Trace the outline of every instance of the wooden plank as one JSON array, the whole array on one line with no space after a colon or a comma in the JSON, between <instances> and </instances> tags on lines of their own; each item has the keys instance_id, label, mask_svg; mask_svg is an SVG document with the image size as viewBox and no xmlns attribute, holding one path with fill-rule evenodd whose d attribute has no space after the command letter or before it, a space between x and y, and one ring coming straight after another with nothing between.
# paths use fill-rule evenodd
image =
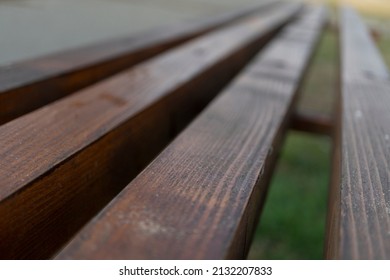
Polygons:
<instances>
[{"instance_id":1,"label":"wooden plank","mask_svg":"<svg viewBox=\"0 0 390 280\"><path fill-rule=\"evenodd\" d=\"M308 9L298 20L287 27L223 93L138 176L56 257L60 259L205 259L242 258L246 256L261 205L266 193L267 185L286 126L289 119L298 89L312 52L321 32L325 17L325 10L317 7Z\"/></svg>"},{"instance_id":2,"label":"wooden plank","mask_svg":"<svg viewBox=\"0 0 390 280\"><path fill-rule=\"evenodd\" d=\"M177 45L253 13L260 11L266 12L271 8L279 6L280 1L267 1L256 6L237 12L225 14L208 19L186 22L179 25L162 27L146 32L127 37L115 39L105 42L54 54L7 66L0 67L0 125L65 96L71 93L134 65Z\"/></svg>"},{"instance_id":3,"label":"wooden plank","mask_svg":"<svg viewBox=\"0 0 390 280\"><path fill-rule=\"evenodd\" d=\"M341 11L341 104L340 147L341 171L337 173L340 177L334 180L340 183L331 187L335 198L330 205L330 215L336 222L329 228L328 237L328 248L327 257L340 259L390 259L390 174L389 170L390 156L389 146L390 136L390 74L372 40L366 27L355 11L345 6Z\"/></svg>"},{"instance_id":4,"label":"wooden plank","mask_svg":"<svg viewBox=\"0 0 390 280\"><path fill-rule=\"evenodd\" d=\"M65 242L123 188L217 93L254 55L265 42L302 7L297 4L288 4L266 15L261 13L249 17L236 24L206 35L87 89L6 124L0 127L0 217L0 258L47 258Z\"/></svg>"}]
</instances>

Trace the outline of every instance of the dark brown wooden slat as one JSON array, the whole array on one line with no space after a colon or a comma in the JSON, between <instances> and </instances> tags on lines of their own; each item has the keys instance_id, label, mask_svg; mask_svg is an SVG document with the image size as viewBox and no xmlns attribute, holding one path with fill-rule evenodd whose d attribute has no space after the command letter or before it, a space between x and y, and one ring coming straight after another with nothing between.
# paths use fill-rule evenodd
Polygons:
<instances>
[{"instance_id":1,"label":"dark brown wooden slat","mask_svg":"<svg viewBox=\"0 0 390 280\"><path fill-rule=\"evenodd\" d=\"M291 124L291 128L295 130L300 131L317 134L331 136L333 133L333 121L329 117L320 115L310 112L298 112L293 113Z\"/></svg>"},{"instance_id":2,"label":"dark brown wooden slat","mask_svg":"<svg viewBox=\"0 0 390 280\"><path fill-rule=\"evenodd\" d=\"M4 125L0 129L0 217L0 257L5 258L39 258L48 257L120 191L176 134L249 60L269 38L290 18L298 12L301 6L296 4L288 4L266 15L261 13L249 17L232 26L211 33L164 54L121 74Z\"/></svg>"},{"instance_id":3,"label":"dark brown wooden slat","mask_svg":"<svg viewBox=\"0 0 390 280\"><path fill-rule=\"evenodd\" d=\"M256 6L237 12L222 15L212 18L182 23L178 25L159 28L153 30L128 37L120 38L97 44L68 51L62 52L0 68L0 125L65 96L71 93L134 65L177 45L257 11L265 12L280 5L281 1L267 1Z\"/></svg>"},{"instance_id":4,"label":"dark brown wooden slat","mask_svg":"<svg viewBox=\"0 0 390 280\"><path fill-rule=\"evenodd\" d=\"M94 219L59 255L59 259L204 259L244 258L248 250L252 234L276 156L292 110L298 88L324 23L325 10L319 8L310 8L300 18L274 39L246 70L170 145L138 176L127 186L113 202ZM273 73L270 77L261 73Z\"/></svg>"},{"instance_id":5,"label":"dark brown wooden slat","mask_svg":"<svg viewBox=\"0 0 390 280\"><path fill-rule=\"evenodd\" d=\"M341 12L341 108L340 144L335 143L341 147L338 156L341 160L341 171L334 174L341 176L333 181L340 184L333 185L331 192L335 198L330 204L330 216L335 222L329 224L327 257L340 259L390 259L390 253L390 113L390 75L364 24L354 10L345 6Z\"/></svg>"}]
</instances>

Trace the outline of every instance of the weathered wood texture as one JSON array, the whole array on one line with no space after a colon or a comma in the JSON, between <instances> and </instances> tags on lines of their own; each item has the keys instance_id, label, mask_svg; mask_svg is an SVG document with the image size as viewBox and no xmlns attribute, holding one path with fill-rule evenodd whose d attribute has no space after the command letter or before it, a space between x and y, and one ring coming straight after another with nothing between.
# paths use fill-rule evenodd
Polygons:
<instances>
[{"instance_id":1,"label":"weathered wood texture","mask_svg":"<svg viewBox=\"0 0 390 280\"><path fill-rule=\"evenodd\" d=\"M204 259L244 258L247 253L262 201L265 195L268 179L287 124L301 79L324 23L324 10L319 8L307 9L301 17L284 29L240 76L185 130L138 176L59 254L58 259Z\"/></svg>"},{"instance_id":2,"label":"weathered wood texture","mask_svg":"<svg viewBox=\"0 0 390 280\"><path fill-rule=\"evenodd\" d=\"M183 23L179 25L159 28L132 36L59 53L7 66L0 67L0 125L87 86L147 59L177 45L257 11L269 12L271 8L280 6L280 1L267 1L255 7L238 12L225 14L212 19Z\"/></svg>"},{"instance_id":3,"label":"weathered wood texture","mask_svg":"<svg viewBox=\"0 0 390 280\"><path fill-rule=\"evenodd\" d=\"M283 24L300 10L301 6L296 4L288 4L266 15L260 14L251 16L236 24L208 34L118 75L6 124L0 127L0 186L0 258L44 258L50 256L124 187L216 94L254 55L259 49Z\"/></svg>"},{"instance_id":4,"label":"weathered wood texture","mask_svg":"<svg viewBox=\"0 0 390 280\"><path fill-rule=\"evenodd\" d=\"M341 95L341 133L340 142L341 171L339 180L340 184L332 186L335 199L330 205L330 215L336 222L329 228L327 257L340 259L390 259L390 153L390 75L364 24L356 13L350 8L344 7L341 12Z\"/></svg>"}]
</instances>

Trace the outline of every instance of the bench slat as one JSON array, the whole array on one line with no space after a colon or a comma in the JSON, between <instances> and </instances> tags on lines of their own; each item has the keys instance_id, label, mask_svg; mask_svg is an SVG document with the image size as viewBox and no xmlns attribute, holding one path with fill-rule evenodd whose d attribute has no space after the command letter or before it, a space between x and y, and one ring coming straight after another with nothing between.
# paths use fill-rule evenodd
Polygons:
<instances>
[{"instance_id":1,"label":"bench slat","mask_svg":"<svg viewBox=\"0 0 390 280\"><path fill-rule=\"evenodd\" d=\"M270 37L289 19L299 11L301 5L288 4L266 15L261 13L249 17L236 24L206 35L105 81L4 125L0 129L0 156L1 160L0 179L0 257L7 258L47 258L123 188L176 134L248 61Z\"/></svg>"},{"instance_id":2,"label":"bench slat","mask_svg":"<svg viewBox=\"0 0 390 280\"><path fill-rule=\"evenodd\" d=\"M339 141L335 159L341 160L341 171L335 173L336 178L331 190L332 199L329 216L333 223L329 222L328 243L327 257L340 259L390 259L390 154L389 150L390 140L390 77L387 69L366 27L354 10L345 6L341 11L341 95L341 122L339 128Z\"/></svg>"},{"instance_id":3,"label":"bench slat","mask_svg":"<svg viewBox=\"0 0 390 280\"><path fill-rule=\"evenodd\" d=\"M280 1L267 1L259 5L237 12L217 16L212 19L182 23L178 25L160 28L128 37L115 39L110 41L59 53L7 66L0 67L0 125L89 85L134 65L177 45L238 19L258 11L267 11L271 8L277 7Z\"/></svg>"},{"instance_id":4,"label":"bench slat","mask_svg":"<svg viewBox=\"0 0 390 280\"><path fill-rule=\"evenodd\" d=\"M254 226L258 216L259 209L265 196L267 184L295 99L298 88L325 21L325 10L317 7L307 10L298 20L287 27L224 92L170 145L138 176L126 187L114 201L91 222L59 255L59 259L202 259L244 258L248 250Z\"/></svg>"}]
</instances>

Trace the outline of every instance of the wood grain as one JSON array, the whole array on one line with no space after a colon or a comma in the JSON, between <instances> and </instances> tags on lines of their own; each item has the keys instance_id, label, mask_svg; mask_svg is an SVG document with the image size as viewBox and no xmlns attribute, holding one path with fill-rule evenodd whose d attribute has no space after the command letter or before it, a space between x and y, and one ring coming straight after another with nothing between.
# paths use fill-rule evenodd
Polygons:
<instances>
[{"instance_id":1,"label":"wood grain","mask_svg":"<svg viewBox=\"0 0 390 280\"><path fill-rule=\"evenodd\" d=\"M0 127L0 217L0 258L45 258L50 256L124 187L217 93L254 55L259 49L283 24L300 10L301 6L296 4L288 4L266 15L260 13L246 18L236 24L211 33L181 46L134 68L6 124Z\"/></svg>"},{"instance_id":2,"label":"wood grain","mask_svg":"<svg viewBox=\"0 0 390 280\"><path fill-rule=\"evenodd\" d=\"M334 196L337 200L332 201L330 211L337 224L333 224L328 233L329 242L327 257L339 259L390 259L390 171L389 167L390 159L390 75L364 24L355 11L350 8L346 7L341 10L340 16L341 26L341 101L340 150L341 170L338 185L332 185Z\"/></svg>"},{"instance_id":3,"label":"wood grain","mask_svg":"<svg viewBox=\"0 0 390 280\"><path fill-rule=\"evenodd\" d=\"M325 18L325 11L320 8L310 8L295 22L287 26L231 85L139 175L59 254L58 259L203 259L244 258L250 245L252 234L266 191L268 182L282 138L291 114L297 91L310 58L320 34Z\"/></svg>"},{"instance_id":4,"label":"wood grain","mask_svg":"<svg viewBox=\"0 0 390 280\"><path fill-rule=\"evenodd\" d=\"M224 14L211 18L181 23L180 25L162 27L128 37L120 38L101 43L54 54L7 66L0 67L0 125L83 88L111 75L117 73L175 46L253 13L261 11L266 12L281 5L281 1L267 1L256 6L250 7L238 12Z\"/></svg>"}]
</instances>

